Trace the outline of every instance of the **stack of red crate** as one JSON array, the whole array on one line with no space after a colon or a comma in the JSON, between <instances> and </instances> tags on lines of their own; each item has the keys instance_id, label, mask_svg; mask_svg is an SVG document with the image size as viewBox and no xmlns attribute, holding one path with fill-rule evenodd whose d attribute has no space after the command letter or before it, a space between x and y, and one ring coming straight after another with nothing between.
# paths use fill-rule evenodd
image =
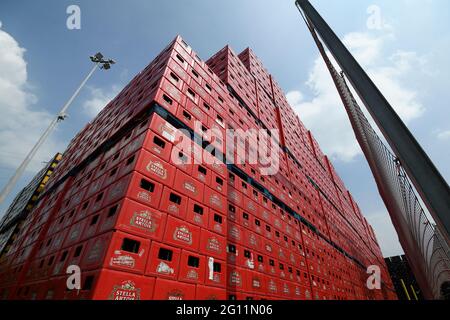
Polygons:
<instances>
[{"instance_id":1,"label":"stack of red crate","mask_svg":"<svg viewBox=\"0 0 450 320\"><path fill-rule=\"evenodd\" d=\"M232 88L247 106L255 114L257 114L256 84L255 80L245 67L239 58L229 46L225 46L225 47L212 56L206 63L219 77L223 82L231 86Z\"/></svg>"},{"instance_id":2,"label":"stack of red crate","mask_svg":"<svg viewBox=\"0 0 450 320\"><path fill-rule=\"evenodd\" d=\"M238 56L244 65L254 78L261 88L263 90L269 94L271 93L271 77L269 73L265 68L261 61L256 55L251 48L248 47L241 52Z\"/></svg>"},{"instance_id":3,"label":"stack of red crate","mask_svg":"<svg viewBox=\"0 0 450 320\"><path fill-rule=\"evenodd\" d=\"M370 262L381 256L375 237L336 174L314 143L306 143L307 131L289 106L282 92L251 50L247 49L238 57L227 45L206 63L178 36L141 72L72 140L46 188L47 192L30 215L5 260L0 263L0 297L19 299L342 299L367 298L362 279L366 270L334 247L338 246L353 257L361 250L371 255ZM280 170L274 175L263 175L263 164L246 162L227 165L217 159L221 153L235 160L259 145L254 136L234 149L227 148L226 129L247 130L279 129L288 142L277 141L265 147L264 152L277 155ZM80 266L82 273L81 290L67 290L68 266ZM369 247L354 232L364 230L364 240L371 239ZM203 143L193 142L194 137L203 137ZM351 219L345 220L342 215L351 215ZM219 139L211 130L221 134Z\"/></svg>"}]
</instances>

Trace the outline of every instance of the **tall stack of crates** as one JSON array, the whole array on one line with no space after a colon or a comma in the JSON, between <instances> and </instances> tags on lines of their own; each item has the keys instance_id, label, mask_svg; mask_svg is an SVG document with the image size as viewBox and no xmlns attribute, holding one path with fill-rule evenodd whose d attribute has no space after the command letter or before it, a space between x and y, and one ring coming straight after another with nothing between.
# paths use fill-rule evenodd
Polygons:
<instances>
[{"instance_id":1,"label":"tall stack of crates","mask_svg":"<svg viewBox=\"0 0 450 320\"><path fill-rule=\"evenodd\" d=\"M104 108L70 143L36 208L31 212L15 242L0 266L0 297L7 299L113 299L117 300L154 299L300 299L391 299L395 298L375 236L354 201L314 139L288 104L282 91L250 48L237 55L227 46L205 62L178 36ZM212 130L226 136L226 129L247 131L253 129L276 130L280 133L266 151L277 154L279 169L274 175L265 175L259 163L225 163L220 160L239 157L239 148L250 149L259 143L252 136L244 147L227 148L228 140L211 135ZM383 291L372 292L366 288L366 266L377 263L382 267ZM74 265L81 269L81 287L77 290L67 289L68 273Z\"/></svg>"}]
</instances>

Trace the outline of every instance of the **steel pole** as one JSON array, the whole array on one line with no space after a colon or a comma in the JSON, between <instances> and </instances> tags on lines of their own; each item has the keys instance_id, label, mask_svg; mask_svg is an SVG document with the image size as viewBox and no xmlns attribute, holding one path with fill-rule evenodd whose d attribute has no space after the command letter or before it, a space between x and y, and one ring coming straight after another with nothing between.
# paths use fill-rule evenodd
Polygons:
<instances>
[{"instance_id":1,"label":"steel pole","mask_svg":"<svg viewBox=\"0 0 450 320\"><path fill-rule=\"evenodd\" d=\"M12 190L35 155L39 149L43 144L59 122L63 120L66 116L66 112L73 101L90 78L96 70L99 64L98 61L81 83L74 93L70 98L64 105L60 111L52 121L34 146L17 169L14 174L2 190L0 194L0 204L2 203Z\"/></svg>"},{"instance_id":2,"label":"steel pole","mask_svg":"<svg viewBox=\"0 0 450 320\"><path fill-rule=\"evenodd\" d=\"M305 14L349 80L394 152L398 157L402 165L422 199L448 244L450 245L450 189L447 183L409 130L377 87L321 16L307 0L296 0L296 6Z\"/></svg>"}]
</instances>

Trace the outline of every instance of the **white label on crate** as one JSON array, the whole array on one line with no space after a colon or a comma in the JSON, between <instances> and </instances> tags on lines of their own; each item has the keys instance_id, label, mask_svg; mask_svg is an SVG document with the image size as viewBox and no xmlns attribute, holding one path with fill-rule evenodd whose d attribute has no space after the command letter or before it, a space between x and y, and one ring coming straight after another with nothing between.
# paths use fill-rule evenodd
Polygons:
<instances>
[{"instance_id":1,"label":"white label on crate","mask_svg":"<svg viewBox=\"0 0 450 320\"><path fill-rule=\"evenodd\" d=\"M198 280L198 273L197 271L192 269L187 272L186 278L193 280Z\"/></svg>"},{"instance_id":2,"label":"white label on crate","mask_svg":"<svg viewBox=\"0 0 450 320\"><path fill-rule=\"evenodd\" d=\"M157 273L166 274L172 274L174 273L174 269L172 268L164 262L162 260L158 265L156 271Z\"/></svg>"},{"instance_id":3,"label":"white label on crate","mask_svg":"<svg viewBox=\"0 0 450 320\"><path fill-rule=\"evenodd\" d=\"M110 265L113 266L120 266L124 267L133 268L135 267L135 259L129 255L118 255L120 256L113 257L111 258Z\"/></svg>"},{"instance_id":4,"label":"white label on crate","mask_svg":"<svg viewBox=\"0 0 450 320\"><path fill-rule=\"evenodd\" d=\"M137 198L144 201L149 202L153 201L152 200L152 199L149 193L144 191L141 191L137 194Z\"/></svg>"},{"instance_id":5,"label":"white label on crate","mask_svg":"<svg viewBox=\"0 0 450 320\"><path fill-rule=\"evenodd\" d=\"M252 280L252 284L253 288L261 288L261 283L259 278L253 278Z\"/></svg>"},{"instance_id":6,"label":"white label on crate","mask_svg":"<svg viewBox=\"0 0 450 320\"><path fill-rule=\"evenodd\" d=\"M208 262L208 267L209 271L208 278L210 280L214 280L214 259L213 257L209 257Z\"/></svg>"}]
</instances>

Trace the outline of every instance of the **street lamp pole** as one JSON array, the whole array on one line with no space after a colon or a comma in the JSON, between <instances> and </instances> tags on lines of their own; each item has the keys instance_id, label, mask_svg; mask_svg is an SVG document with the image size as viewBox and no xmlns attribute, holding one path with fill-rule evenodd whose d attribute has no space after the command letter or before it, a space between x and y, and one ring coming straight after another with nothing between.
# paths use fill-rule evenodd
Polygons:
<instances>
[{"instance_id":1,"label":"street lamp pole","mask_svg":"<svg viewBox=\"0 0 450 320\"><path fill-rule=\"evenodd\" d=\"M97 69L98 66L101 69L108 70L115 61L111 59L104 59L102 53L98 53L94 56L89 57L94 64L94 65L88 74L81 83L74 93L54 118L47 128L20 165L16 170L14 174L2 190L0 194L0 205L2 203L12 190L35 155L40 147L42 146L50 134L55 128L59 122L63 121L67 116L66 112L73 101Z\"/></svg>"}]
</instances>

